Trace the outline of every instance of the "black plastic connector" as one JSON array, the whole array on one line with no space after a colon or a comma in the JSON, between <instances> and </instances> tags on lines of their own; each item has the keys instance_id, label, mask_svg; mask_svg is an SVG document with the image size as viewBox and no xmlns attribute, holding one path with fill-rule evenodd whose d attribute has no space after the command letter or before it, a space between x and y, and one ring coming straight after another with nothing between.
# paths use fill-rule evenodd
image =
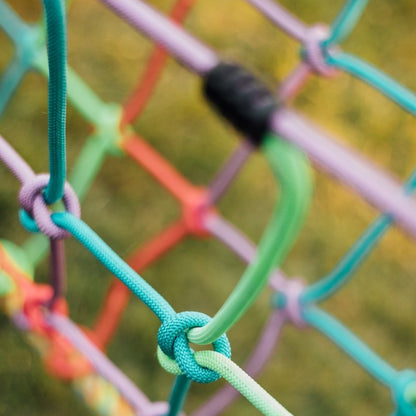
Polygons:
<instances>
[{"instance_id":1,"label":"black plastic connector","mask_svg":"<svg viewBox=\"0 0 416 416\"><path fill-rule=\"evenodd\" d=\"M263 138L269 129L269 119L277 107L277 103L271 91L260 81L253 75L244 68L235 64L222 62L220 63L205 76L204 89L205 96L218 112L230 122L256 146L260 145Z\"/></svg>"}]
</instances>

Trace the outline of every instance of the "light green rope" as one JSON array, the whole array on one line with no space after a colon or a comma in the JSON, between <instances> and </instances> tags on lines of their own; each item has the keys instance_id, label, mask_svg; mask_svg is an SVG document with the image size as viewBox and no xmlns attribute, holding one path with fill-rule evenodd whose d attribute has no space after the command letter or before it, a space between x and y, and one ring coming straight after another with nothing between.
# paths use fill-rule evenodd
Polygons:
<instances>
[{"instance_id":1,"label":"light green rope","mask_svg":"<svg viewBox=\"0 0 416 416\"><path fill-rule=\"evenodd\" d=\"M258 297L267 284L270 273L273 268L280 266L295 240L301 228L308 209L312 191L312 180L310 167L308 161L304 154L292 145L274 135L267 135L263 141L262 148L279 185L281 190L278 204L275 209L271 220L261 240L254 261L248 266L241 279L222 307L208 324L203 327L191 329L188 333L189 341L196 344L208 344L217 339L237 322Z\"/></svg>"},{"instance_id":2,"label":"light green rope","mask_svg":"<svg viewBox=\"0 0 416 416\"><path fill-rule=\"evenodd\" d=\"M242 369L230 359L218 352L208 350L195 352L194 356L197 363L202 366L217 372L237 390L262 413L266 416L292 416L292 414L287 410ZM170 358L162 352L158 346L157 355L158 359L162 367L167 371L180 376L181 372L175 360Z\"/></svg>"},{"instance_id":3,"label":"light green rope","mask_svg":"<svg viewBox=\"0 0 416 416\"><path fill-rule=\"evenodd\" d=\"M405 392L405 396L406 400L414 406L416 406L416 382L413 382L415 383L411 383L406 389Z\"/></svg>"}]
</instances>

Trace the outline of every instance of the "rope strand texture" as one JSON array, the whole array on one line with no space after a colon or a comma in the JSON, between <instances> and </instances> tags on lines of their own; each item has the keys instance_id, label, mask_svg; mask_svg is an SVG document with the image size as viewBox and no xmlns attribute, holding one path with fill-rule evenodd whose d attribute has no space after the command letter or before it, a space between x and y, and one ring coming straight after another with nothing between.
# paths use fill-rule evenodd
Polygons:
<instances>
[{"instance_id":1,"label":"rope strand texture","mask_svg":"<svg viewBox=\"0 0 416 416\"><path fill-rule=\"evenodd\" d=\"M288 411L276 400L255 381L236 364L230 359L221 354L214 351L199 351L194 354L197 363L218 373L232 385L255 407L266 416L292 416L292 414ZM157 354L160 363L165 370L179 376L181 372L176 362L163 353L158 347Z\"/></svg>"},{"instance_id":2,"label":"rope strand texture","mask_svg":"<svg viewBox=\"0 0 416 416\"><path fill-rule=\"evenodd\" d=\"M55 224L69 232L82 244L111 272L116 276L137 296L150 308L161 321L163 321L174 316L175 312L168 302L151 286L129 266L90 228L81 220L66 212L52 214L52 219Z\"/></svg>"},{"instance_id":3,"label":"rope strand texture","mask_svg":"<svg viewBox=\"0 0 416 416\"><path fill-rule=\"evenodd\" d=\"M62 198L64 191L64 186L66 175L65 125L66 119L66 29L65 6L62 0L43 0L46 14L48 46L49 82L48 91L48 103L49 113L48 122L49 156L50 180L45 191L45 201L50 204L55 202Z\"/></svg>"}]
</instances>

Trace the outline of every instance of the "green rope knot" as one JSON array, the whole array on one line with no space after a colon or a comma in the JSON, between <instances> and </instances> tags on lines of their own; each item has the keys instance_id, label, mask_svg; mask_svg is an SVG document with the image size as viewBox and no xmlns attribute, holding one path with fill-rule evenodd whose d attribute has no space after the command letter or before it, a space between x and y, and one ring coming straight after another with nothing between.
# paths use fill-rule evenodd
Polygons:
<instances>
[{"instance_id":1,"label":"green rope knot","mask_svg":"<svg viewBox=\"0 0 416 416\"><path fill-rule=\"evenodd\" d=\"M161 351L158 353L160 359L160 352L164 353L168 357L176 362L181 372L191 380L201 383L209 383L217 380L221 377L217 372L201 366L196 361L193 352L188 344L187 331L192 328L206 326L212 319L207 315L197 312L181 312L166 320L162 324L158 332L158 343ZM222 354L228 358L231 358L231 348L227 336L224 334L212 343L215 351ZM162 360L160 360L163 367L165 367ZM167 372L170 369L166 368Z\"/></svg>"}]
</instances>

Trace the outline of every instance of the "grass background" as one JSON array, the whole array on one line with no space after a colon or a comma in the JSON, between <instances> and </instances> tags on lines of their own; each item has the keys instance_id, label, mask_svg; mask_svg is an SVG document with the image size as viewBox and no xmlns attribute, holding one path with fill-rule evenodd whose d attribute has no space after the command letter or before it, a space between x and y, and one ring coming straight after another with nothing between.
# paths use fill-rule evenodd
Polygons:
<instances>
[{"instance_id":1,"label":"grass background","mask_svg":"<svg viewBox=\"0 0 416 416\"><path fill-rule=\"evenodd\" d=\"M388 415L392 408L388 391L376 382L325 338L314 331L287 327L274 357L259 379L260 383L295 415ZM416 289L415 244L399 230L391 230L346 288L323 305L398 369L416 366L413 293ZM348 75L341 74L333 80L313 78L293 104L342 141L355 148L403 180L416 164L416 124L414 119L381 95ZM195 184L206 185L239 142L237 136L211 112L201 97L199 80L171 60L151 103L135 127L138 132ZM126 158L108 157L84 203L82 218L122 256L157 233L179 215L179 208L175 201L140 168ZM128 96L151 49L151 44L94 0L73 0L68 13L69 31L69 63L104 101L121 102ZM228 58L239 61L261 74L273 86L298 62L298 45L242 0L204 1L200 0L186 23L187 28ZM315 281L329 271L376 215L375 211L353 193L315 170L315 195L304 229L283 267L289 276L300 276L308 282ZM143 273L144 278L165 296L176 310L198 310L213 315L233 288L244 269L243 265L217 241L189 239ZM36 354L25 343L23 338L4 317L0 315L0 415L90 415L66 385L49 377L44 371ZM371 3L355 31L345 43L345 49L360 56L415 90L416 34L414 1L379 1ZM138 300L132 299L125 314L119 333L109 349L109 356L154 400L164 400L168 395L173 378L159 367L155 356L158 321ZM47 170L47 81L40 75L31 72L25 78L0 121L0 131L38 172ZM256 242L260 238L276 198L276 187L262 154L254 154L219 206L221 212ZM68 270L68 296L72 319L85 325L92 324L110 278L109 274L78 242L67 242ZM267 291L229 333L234 360L241 364L249 354L269 311L269 295ZM0 166L0 236L20 244L28 237L17 221L17 182ZM281 2L306 22L330 22L342 5L341 0L287 0ZM68 155L70 167L89 133L89 126L69 104L68 113ZM186 407L187 412L194 409L222 384L218 382L207 386L193 385ZM27 21L36 22L41 14L41 2L13 0L13 6ZM4 34L0 34L0 68L4 68L12 55L14 49ZM257 412L241 398L225 415L251 415ZM37 281L46 281L47 267L46 261L36 272ZM159 10L168 11L172 0L151 1Z\"/></svg>"}]
</instances>

